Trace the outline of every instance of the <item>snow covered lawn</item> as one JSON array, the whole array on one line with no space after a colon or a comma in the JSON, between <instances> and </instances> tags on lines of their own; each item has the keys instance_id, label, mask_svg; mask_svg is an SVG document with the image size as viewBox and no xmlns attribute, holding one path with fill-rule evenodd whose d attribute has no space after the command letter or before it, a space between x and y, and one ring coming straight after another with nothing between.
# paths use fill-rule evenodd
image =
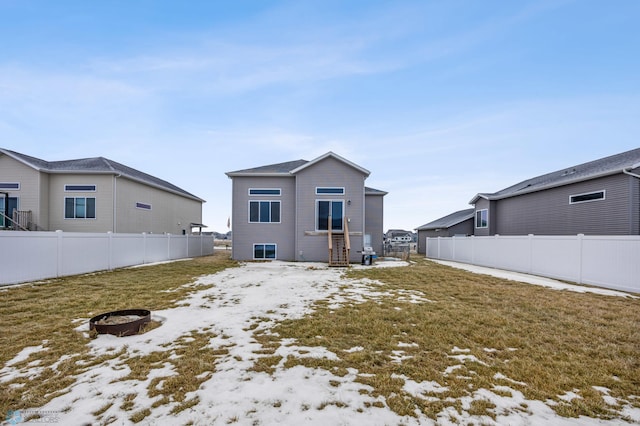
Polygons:
<instances>
[{"instance_id":1,"label":"snow covered lawn","mask_svg":"<svg viewBox=\"0 0 640 426\"><path fill-rule=\"evenodd\" d=\"M86 339L87 352L76 363L87 363L87 368L74 373L68 385L42 406L9 407L8 425L37 414L60 424L246 425L322 425L523 424L589 425L640 422L640 389L621 398L598 380L587 391L578 384L545 400L528 397L528 389L539 385L508 374L530 348L515 336L502 340L485 339L493 345L484 347L463 325L454 334L439 334L423 324L423 313L433 315L446 303L455 307L472 302L456 290L447 295L423 285L392 286L385 281L412 268L401 262L379 264L390 268L355 267L346 275L344 269L331 269L322 264L272 262L245 264L210 275L204 275L185 285L192 291L171 308L151 311L159 326L143 334L121 338L105 334L89 339L87 318L72 318L76 331ZM39 345L25 347L0 368L0 390L30 386L19 379L47 380L48 374L65 374L57 369L63 364L39 365L38 354L49 350L45 340ZM554 407L568 406L596 393L611 411L593 413L594 417L562 417ZM478 328L489 327L484 334L492 334L494 307L487 301L488 324L478 323ZM617 297L636 311L639 305L634 300ZM60 356L60 362L75 356L71 353ZM469 280L470 273L465 276L454 275L454 279ZM629 379L619 378L610 372L611 381ZM564 292L556 292L554 297L564 297Z\"/></svg>"}]
</instances>

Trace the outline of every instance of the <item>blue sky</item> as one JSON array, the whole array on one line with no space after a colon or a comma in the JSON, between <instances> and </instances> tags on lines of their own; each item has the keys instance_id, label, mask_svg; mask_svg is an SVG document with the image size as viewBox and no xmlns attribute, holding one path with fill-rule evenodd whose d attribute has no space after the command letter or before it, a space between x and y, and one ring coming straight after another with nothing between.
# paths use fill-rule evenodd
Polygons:
<instances>
[{"instance_id":1,"label":"blue sky","mask_svg":"<svg viewBox=\"0 0 640 426\"><path fill-rule=\"evenodd\" d=\"M493 192L533 176L640 147L640 0L598 1L265 1L58 1L0 0L0 146L50 161L103 156L165 179L204 199L203 220L210 230L225 231L231 207L231 183L224 172L299 159L311 160L330 150L372 171L366 185L390 192L385 198L385 228L411 229L463 208L477 192Z\"/></svg>"}]
</instances>

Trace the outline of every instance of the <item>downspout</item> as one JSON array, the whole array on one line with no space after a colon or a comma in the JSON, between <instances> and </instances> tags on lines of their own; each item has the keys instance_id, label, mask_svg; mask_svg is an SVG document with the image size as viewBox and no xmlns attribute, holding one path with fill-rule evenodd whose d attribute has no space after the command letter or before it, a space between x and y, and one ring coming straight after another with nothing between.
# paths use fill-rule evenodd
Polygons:
<instances>
[{"instance_id":1,"label":"downspout","mask_svg":"<svg viewBox=\"0 0 640 426\"><path fill-rule=\"evenodd\" d=\"M117 222L117 182L117 178L121 177L121 174L116 174L118 175L114 175L113 184L113 207L112 228L112 232L115 233L117 232L117 226L116 228Z\"/></svg>"},{"instance_id":2,"label":"downspout","mask_svg":"<svg viewBox=\"0 0 640 426\"><path fill-rule=\"evenodd\" d=\"M629 171L640 167L640 163L637 163L628 168L623 168L622 171L623 173L636 178L640 179L640 175L631 172ZM631 211L630 213L632 214L632 207L630 207ZM640 229L640 224L639 227Z\"/></svg>"}]
</instances>

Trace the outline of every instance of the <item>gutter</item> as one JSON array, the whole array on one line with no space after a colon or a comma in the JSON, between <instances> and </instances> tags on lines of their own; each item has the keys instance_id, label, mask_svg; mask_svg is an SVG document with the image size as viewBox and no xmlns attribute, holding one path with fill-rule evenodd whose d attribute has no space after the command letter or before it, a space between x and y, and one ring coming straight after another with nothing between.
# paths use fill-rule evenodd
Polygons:
<instances>
[{"instance_id":1,"label":"gutter","mask_svg":"<svg viewBox=\"0 0 640 426\"><path fill-rule=\"evenodd\" d=\"M629 171L638 168L640 168L640 163L637 163L628 168L623 168L622 171L623 173L636 178L640 179L640 175L633 173L632 173Z\"/></svg>"}]
</instances>

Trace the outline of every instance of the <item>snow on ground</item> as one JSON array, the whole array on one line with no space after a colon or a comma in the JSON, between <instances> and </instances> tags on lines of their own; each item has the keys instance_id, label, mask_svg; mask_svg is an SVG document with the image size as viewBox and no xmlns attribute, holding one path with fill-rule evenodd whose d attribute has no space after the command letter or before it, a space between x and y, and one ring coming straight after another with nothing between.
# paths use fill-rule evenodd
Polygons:
<instances>
[{"instance_id":1,"label":"snow on ground","mask_svg":"<svg viewBox=\"0 0 640 426\"><path fill-rule=\"evenodd\" d=\"M575 284L570 284L549 278L532 275L516 272L503 270L475 265L449 261L430 259L430 261L475 273L494 276L499 278L531 284L538 285L558 290L565 290L583 293L588 292L602 295L627 297L632 298L638 297L621 291L605 289L603 288L582 286Z\"/></svg>"},{"instance_id":2,"label":"snow on ground","mask_svg":"<svg viewBox=\"0 0 640 426\"><path fill-rule=\"evenodd\" d=\"M187 394L187 399L198 397L198 404L176 414L170 413L175 403L151 407L160 397L148 397L147 386L153 378L174 374L169 363L152 371L146 381L131 380L117 381L129 374L129 368L119 359L109 360L79 375L67 392L44 406L31 409L54 414L61 424L101 424L92 413L104 408L109 401L114 404L102 414L103 420L112 417L114 425L131 425L130 415L150 407L150 413L140 424L167 425L189 424L198 425L236 424L241 425L423 425L435 422L417 413L418 417L401 417L389 409L383 397L371 397L369 386L356 382L357 376L367 376L353 368L341 377L328 370L298 366L287 369L282 365L288 355L336 359L341 356L321 347L299 347L292 341L283 342L276 353L284 358L272 374L250 371L262 346L251 337L255 330L268 329L282 319L300 318L309 312L314 301L329 298L336 308L345 303L355 303L389 294L375 280L345 280L340 269L332 269L320 264L275 262L251 263L200 278L196 284L213 286L191 294L179 307L151 313L163 322L161 326L145 334L120 338L103 334L88 343L94 356L125 350L131 357L170 349L178 338L209 328L218 336L209 342L215 348L226 348L229 352L217 361L208 378L197 391ZM446 407L438 417L437 424L501 424L524 425L536 424L581 425L620 424L589 418L570 419L557 416L548 403L524 399L523 394L505 385L516 381L498 375L501 385L479 390L461 400L463 412ZM426 400L434 400L447 388L436 382L416 382L404 376L395 376L405 380L404 391ZM469 415L466 411L475 399L485 399L496 405L496 418ZM470 373L477 360L468 354L469 349L453 347L450 357L459 362L458 368ZM0 371L1 381L29 372L12 369L12 365L40 347L26 349ZM121 411L127 394L136 394L131 411ZM623 406L625 414L640 423L640 410ZM88 332L88 318L75 320L80 322L79 331ZM393 361L402 362L404 353L398 350ZM610 398L605 388L598 388L604 397ZM398 347L414 346L399 341ZM354 346L346 352L363 350Z\"/></svg>"}]
</instances>

